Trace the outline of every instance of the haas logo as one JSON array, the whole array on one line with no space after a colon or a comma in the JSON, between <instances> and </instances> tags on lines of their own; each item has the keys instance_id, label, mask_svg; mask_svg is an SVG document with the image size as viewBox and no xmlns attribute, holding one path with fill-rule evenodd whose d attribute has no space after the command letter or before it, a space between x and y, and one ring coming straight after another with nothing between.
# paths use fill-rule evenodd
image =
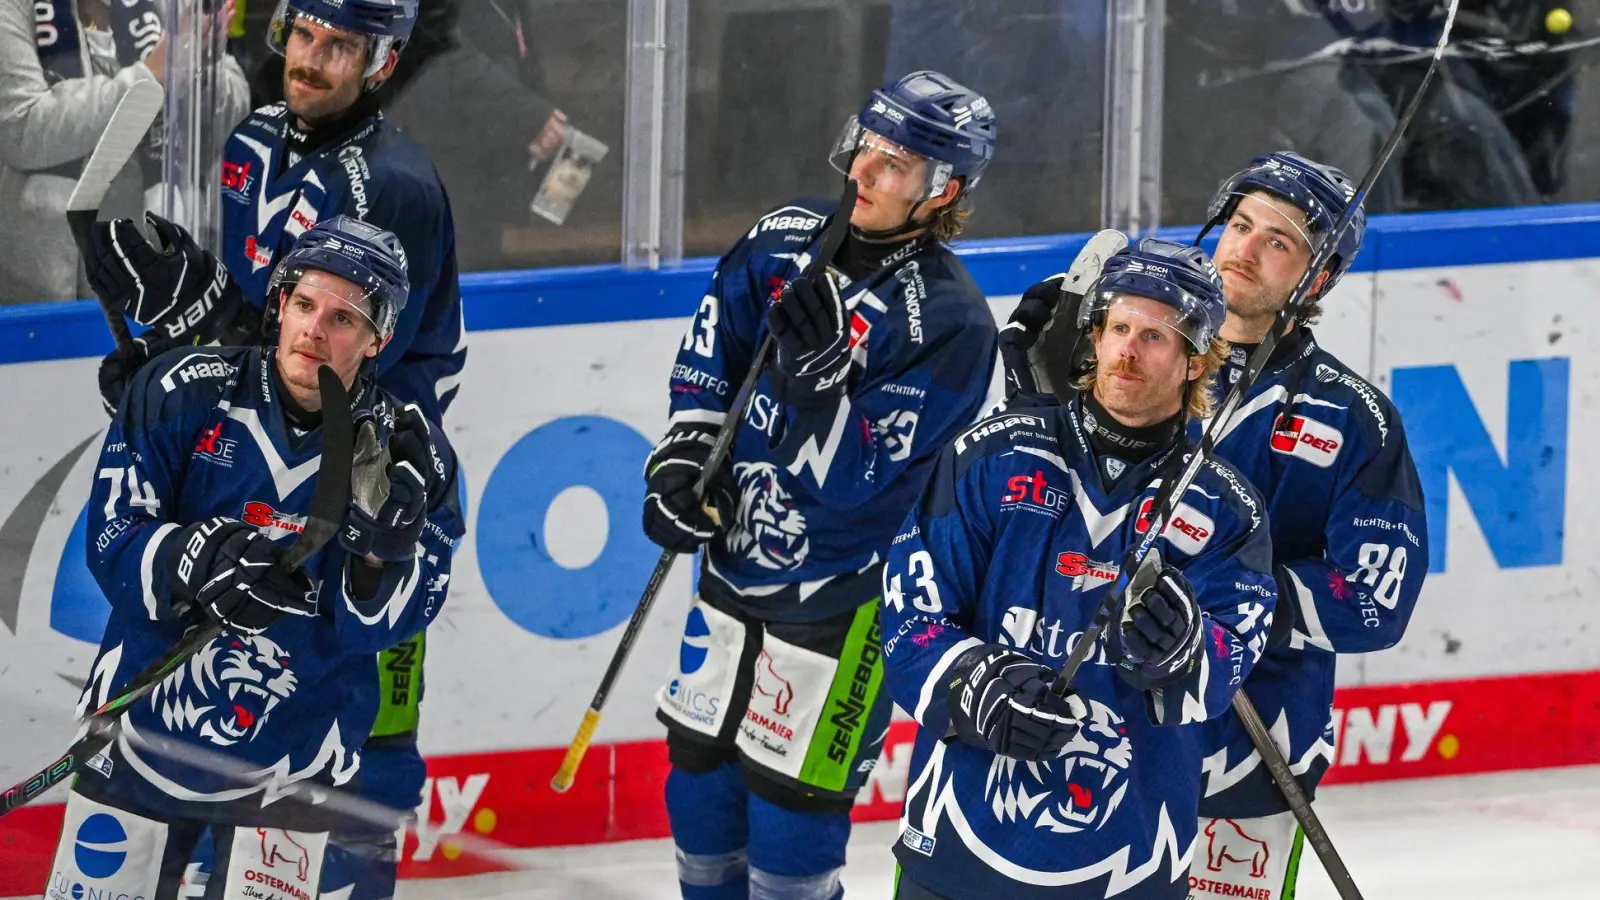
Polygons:
<instances>
[{"instance_id":1,"label":"haas logo","mask_svg":"<svg viewBox=\"0 0 1600 900\"><path fill-rule=\"evenodd\" d=\"M256 828L261 840L261 857L265 866L275 868L281 862L295 869L298 881L305 882L309 875L310 859L308 851L292 839L287 832L279 829Z\"/></svg>"},{"instance_id":2,"label":"haas logo","mask_svg":"<svg viewBox=\"0 0 1600 900\"><path fill-rule=\"evenodd\" d=\"M1213 872L1222 871L1222 862L1249 863L1251 867L1251 878L1264 878L1269 852L1267 842L1248 836L1232 819L1213 819L1203 831L1208 838L1207 853L1207 868Z\"/></svg>"},{"instance_id":3,"label":"haas logo","mask_svg":"<svg viewBox=\"0 0 1600 900\"><path fill-rule=\"evenodd\" d=\"M777 714L786 716L794 696L794 691L791 681L777 674L773 666L773 658L766 650L762 650L755 664L755 677L753 690L756 694L773 698L774 709Z\"/></svg>"}]
</instances>

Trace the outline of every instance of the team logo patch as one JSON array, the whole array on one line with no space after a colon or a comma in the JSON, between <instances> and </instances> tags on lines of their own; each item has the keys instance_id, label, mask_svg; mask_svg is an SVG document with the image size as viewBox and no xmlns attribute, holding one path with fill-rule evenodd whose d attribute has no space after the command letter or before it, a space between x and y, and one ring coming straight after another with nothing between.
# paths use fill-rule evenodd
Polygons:
<instances>
[{"instance_id":1,"label":"team logo patch","mask_svg":"<svg viewBox=\"0 0 1600 900\"><path fill-rule=\"evenodd\" d=\"M1123 718L1099 701L1088 700L1092 716L1065 750L1064 755L1054 760L1021 762L1004 756L994 756L985 784L985 801L999 822L1026 822L1036 828L1056 833L1071 833L1099 830L1109 821L1124 800L1129 784L1128 773L1133 753Z\"/></svg>"},{"instance_id":2,"label":"team logo patch","mask_svg":"<svg viewBox=\"0 0 1600 900\"><path fill-rule=\"evenodd\" d=\"M272 710L294 693L298 679L291 668L289 655L275 642L263 636L239 636L226 633L212 640L183 666L164 679L150 694L151 708L159 711L166 728L177 733L190 732L218 746L230 746L257 738Z\"/></svg>"},{"instance_id":3,"label":"team logo patch","mask_svg":"<svg viewBox=\"0 0 1600 900\"><path fill-rule=\"evenodd\" d=\"M1191 556L1198 555L1208 543L1215 529L1214 521L1208 516L1186 503L1180 501L1162 535L1176 548ZM1149 529L1152 516L1153 497L1142 500L1136 525L1137 531L1142 534Z\"/></svg>"},{"instance_id":4,"label":"team logo patch","mask_svg":"<svg viewBox=\"0 0 1600 900\"><path fill-rule=\"evenodd\" d=\"M1058 555L1055 570L1059 574L1073 579L1074 591L1086 591L1114 581L1120 572L1120 568L1116 563L1094 561L1081 552L1067 551Z\"/></svg>"},{"instance_id":5,"label":"team logo patch","mask_svg":"<svg viewBox=\"0 0 1600 900\"><path fill-rule=\"evenodd\" d=\"M730 551L744 556L761 567L775 571L787 571L800 567L808 556L809 548L805 518L795 507L792 495L779 484L777 467L769 462L738 463L734 468L739 488L739 505L736 520L727 538Z\"/></svg>"},{"instance_id":6,"label":"team logo patch","mask_svg":"<svg viewBox=\"0 0 1600 900\"><path fill-rule=\"evenodd\" d=\"M1295 415L1289 423L1285 423L1280 414L1275 421L1270 441L1273 451L1299 458L1323 468L1330 467L1336 461L1343 443L1342 433L1333 427L1301 415Z\"/></svg>"},{"instance_id":7,"label":"team logo patch","mask_svg":"<svg viewBox=\"0 0 1600 900\"><path fill-rule=\"evenodd\" d=\"M245 523L255 526L271 540L299 534L304 531L307 516L277 512L270 505L257 501L246 502L240 519Z\"/></svg>"}]
</instances>

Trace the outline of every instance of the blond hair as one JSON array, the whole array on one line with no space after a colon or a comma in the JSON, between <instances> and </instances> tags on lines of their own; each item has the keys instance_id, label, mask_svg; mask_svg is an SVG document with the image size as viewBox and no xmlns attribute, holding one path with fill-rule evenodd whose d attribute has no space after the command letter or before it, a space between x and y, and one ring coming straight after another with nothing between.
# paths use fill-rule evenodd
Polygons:
<instances>
[{"instance_id":1,"label":"blond hair","mask_svg":"<svg viewBox=\"0 0 1600 900\"><path fill-rule=\"evenodd\" d=\"M1231 345L1221 338L1214 338L1203 358L1203 370L1188 389L1187 415L1190 420L1208 420L1214 413L1217 401L1214 395L1214 388L1217 376L1230 355ZM1074 386L1082 392L1092 394L1097 378L1096 370L1092 369L1078 379ZM1104 325L1103 321L1095 325L1090 335L1091 339L1097 341L1103 333Z\"/></svg>"}]
</instances>

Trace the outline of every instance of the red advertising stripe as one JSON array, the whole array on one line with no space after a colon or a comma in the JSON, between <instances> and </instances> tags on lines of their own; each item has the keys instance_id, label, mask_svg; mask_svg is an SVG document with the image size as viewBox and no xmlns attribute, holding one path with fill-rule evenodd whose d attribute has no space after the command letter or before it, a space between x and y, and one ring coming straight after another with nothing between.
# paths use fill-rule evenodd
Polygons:
<instances>
[{"instance_id":1,"label":"red advertising stripe","mask_svg":"<svg viewBox=\"0 0 1600 900\"><path fill-rule=\"evenodd\" d=\"M1346 783L1600 763L1600 671L1344 688L1336 694L1336 761L1325 783ZM419 830L407 837L401 875L414 878L466 875L506 868L474 852L464 835L480 836L503 846L522 848L662 837L669 833L662 789L668 766L664 742L643 741L593 747L570 792L557 795L548 786L565 748L550 748L432 757ZM62 819L61 805L22 808L0 820L0 897L42 893ZM857 821L896 818L907 787L915 723L899 722L893 725L885 750L856 804Z\"/></svg>"}]
</instances>

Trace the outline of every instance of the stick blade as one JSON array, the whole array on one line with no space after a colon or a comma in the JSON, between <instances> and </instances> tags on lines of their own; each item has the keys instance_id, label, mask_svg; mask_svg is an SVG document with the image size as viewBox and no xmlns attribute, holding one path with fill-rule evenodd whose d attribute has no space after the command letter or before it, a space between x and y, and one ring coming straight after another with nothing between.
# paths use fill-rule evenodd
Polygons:
<instances>
[{"instance_id":1,"label":"stick blade","mask_svg":"<svg viewBox=\"0 0 1600 900\"><path fill-rule=\"evenodd\" d=\"M67 205L67 212L97 211L112 181L127 163L153 123L164 102L164 88L155 80L145 79L132 84L118 103L103 134L86 163Z\"/></svg>"}]
</instances>

